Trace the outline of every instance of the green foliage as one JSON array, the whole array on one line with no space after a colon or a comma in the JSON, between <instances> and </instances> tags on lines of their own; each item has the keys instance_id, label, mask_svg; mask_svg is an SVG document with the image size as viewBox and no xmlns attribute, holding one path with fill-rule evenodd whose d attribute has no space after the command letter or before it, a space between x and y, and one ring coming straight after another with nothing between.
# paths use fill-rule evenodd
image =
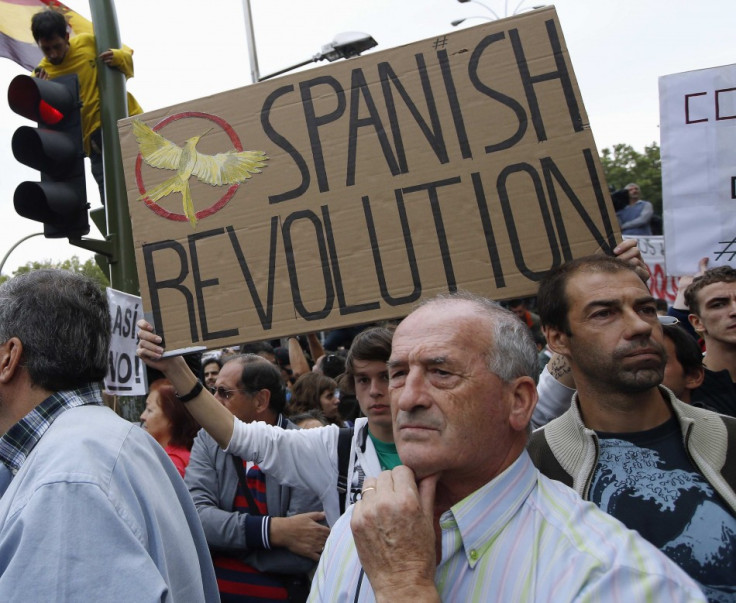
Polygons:
<instances>
[{"instance_id":1,"label":"green foliage","mask_svg":"<svg viewBox=\"0 0 736 603\"><path fill-rule=\"evenodd\" d=\"M602 165L608 185L617 191L630 183L637 183L641 190L641 198L651 202L654 208L655 213L661 215L662 209L662 193L660 147L655 141L646 146L643 153L639 153L627 144L615 144L612 150L608 148L602 149L601 159Z\"/></svg>"},{"instance_id":2,"label":"green foliage","mask_svg":"<svg viewBox=\"0 0 736 603\"><path fill-rule=\"evenodd\" d=\"M14 276L27 273L35 270L48 268L69 270L73 272L82 274L95 280L102 289L109 286L109 282L106 276L93 259L89 259L81 264L79 257L75 255L69 259L59 262L53 262L50 260L29 262L25 265L18 268L13 274ZM0 284L11 277L0 276Z\"/></svg>"}]
</instances>

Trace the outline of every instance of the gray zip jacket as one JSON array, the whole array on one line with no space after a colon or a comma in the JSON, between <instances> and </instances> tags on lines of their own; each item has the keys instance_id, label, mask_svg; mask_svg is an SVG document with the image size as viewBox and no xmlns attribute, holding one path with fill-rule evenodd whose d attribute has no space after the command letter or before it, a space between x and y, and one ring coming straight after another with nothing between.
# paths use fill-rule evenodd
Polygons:
<instances>
[{"instance_id":1,"label":"gray zip jacket","mask_svg":"<svg viewBox=\"0 0 736 603\"><path fill-rule=\"evenodd\" d=\"M317 565L308 558L295 554L284 548L264 549L260 534L255 534L255 542L249 542L249 535L254 535L249 514L233 511L233 504L238 484L238 476L230 454L221 449L213 438L202 429L195 439L185 479L203 527L210 548L237 554L242 561L259 570L284 574L300 574L309 572ZM272 474L259 465L265 475L267 508L269 516L285 517L310 511L322 511L322 506L318 498L306 489L292 488L282 483ZM298 431L297 426L279 416L279 426L272 428L278 431L293 430Z\"/></svg>"},{"instance_id":2,"label":"gray zip jacket","mask_svg":"<svg viewBox=\"0 0 736 603\"><path fill-rule=\"evenodd\" d=\"M662 385L658 387L668 402L680 426L685 447L696 468L724 500L732 512L736 513L736 419L691 406L677 399L671 391ZM566 484L587 500L592 477L598 462L599 452L598 437L594 430L586 428L582 421L576 391L569 410L532 434L528 446L529 453L534 463L543 474Z\"/></svg>"}]
</instances>

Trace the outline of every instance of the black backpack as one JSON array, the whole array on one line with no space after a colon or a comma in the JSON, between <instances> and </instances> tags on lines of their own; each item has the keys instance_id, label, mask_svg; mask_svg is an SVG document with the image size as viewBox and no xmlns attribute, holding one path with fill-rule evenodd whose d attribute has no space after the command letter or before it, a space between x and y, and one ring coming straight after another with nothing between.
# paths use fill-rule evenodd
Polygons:
<instances>
[{"instance_id":1,"label":"black backpack","mask_svg":"<svg viewBox=\"0 0 736 603\"><path fill-rule=\"evenodd\" d=\"M354 427L348 427L344 428L340 428L339 432L337 448L338 460L338 468L337 489L339 501L340 512L341 516L345 510L345 502L348 485L348 480L347 476L349 465L351 448L351 444L354 432Z\"/></svg>"}]
</instances>

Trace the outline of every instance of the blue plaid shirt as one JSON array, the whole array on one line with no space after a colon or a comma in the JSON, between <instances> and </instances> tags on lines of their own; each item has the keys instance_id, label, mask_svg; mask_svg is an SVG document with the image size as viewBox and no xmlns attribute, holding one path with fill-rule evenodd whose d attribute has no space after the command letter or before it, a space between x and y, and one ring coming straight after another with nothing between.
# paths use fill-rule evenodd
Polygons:
<instances>
[{"instance_id":1,"label":"blue plaid shirt","mask_svg":"<svg viewBox=\"0 0 736 603\"><path fill-rule=\"evenodd\" d=\"M14 476L17 473L34 447L56 418L64 411L75 407L92 404L103 405L102 396L99 384L91 383L78 389L55 392L32 410L24 417L7 431L0 439L0 460Z\"/></svg>"}]
</instances>

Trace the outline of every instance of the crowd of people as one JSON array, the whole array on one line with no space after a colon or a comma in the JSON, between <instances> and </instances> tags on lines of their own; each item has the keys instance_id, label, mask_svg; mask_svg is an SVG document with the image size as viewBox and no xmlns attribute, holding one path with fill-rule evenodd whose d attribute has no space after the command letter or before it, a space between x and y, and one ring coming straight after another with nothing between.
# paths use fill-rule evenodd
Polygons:
<instances>
[{"instance_id":1,"label":"crowd of people","mask_svg":"<svg viewBox=\"0 0 736 603\"><path fill-rule=\"evenodd\" d=\"M273 342L251 342L198 357L167 356L153 325L140 320L138 354L152 372L140 429L104 405L99 384L106 373L110 338L109 313L104 293L86 277L59 270L40 270L12 278L0 288L0 600L226 601L641 601L734 601L736 593L736 269L701 265L699 274L683 278L673 307L661 310L646 285L648 274L633 240L618 245L614 255L579 258L550 270L535 297L498 303L463 291L425 299L397 324L352 327ZM96 61L132 76L131 50L111 48L97 56L92 35L70 38L62 14L49 10L34 16L31 32L45 56L34 75L46 79L77 72L82 87L84 144L103 198ZM633 182L616 212L623 234L651 234L652 206ZM131 115L141 109L129 96Z\"/></svg>"},{"instance_id":2,"label":"crowd of people","mask_svg":"<svg viewBox=\"0 0 736 603\"><path fill-rule=\"evenodd\" d=\"M618 246L618 257L592 256L564 263L544 277L534 302L500 304L462 291L425 300L396 326L370 325L349 334L347 349L330 350L316 333L282 342L246 344L196 362L181 356L166 356L153 326L140 320L138 353L154 374L139 430L104 406L100 392L110 335L106 296L87 278L66 271L41 270L16 277L0 285L0 598L7 600L365 601L732 600L736 591L736 421L732 410L736 352L736 269L719 267L683 280L682 296L663 318L647 287L645 270L634 241ZM355 396L359 416L343 419L337 393ZM540 369L540 343L535 324L541 329L550 360Z\"/></svg>"}]
</instances>

